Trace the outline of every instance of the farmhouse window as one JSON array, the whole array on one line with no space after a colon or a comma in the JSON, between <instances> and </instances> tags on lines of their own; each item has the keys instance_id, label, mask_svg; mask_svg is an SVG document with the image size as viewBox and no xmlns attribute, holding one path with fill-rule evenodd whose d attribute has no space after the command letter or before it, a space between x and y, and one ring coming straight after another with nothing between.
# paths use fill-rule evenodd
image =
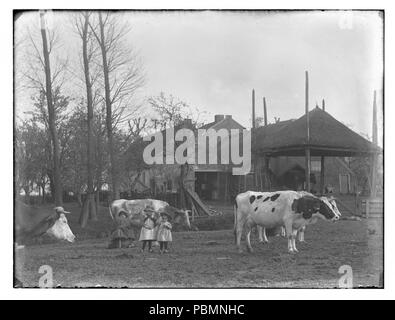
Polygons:
<instances>
[{"instance_id":1,"label":"farmhouse window","mask_svg":"<svg viewBox=\"0 0 395 320\"><path fill-rule=\"evenodd\" d=\"M321 170L321 161L319 160L314 160L316 159L312 160L311 161L311 171L320 172Z\"/></svg>"}]
</instances>

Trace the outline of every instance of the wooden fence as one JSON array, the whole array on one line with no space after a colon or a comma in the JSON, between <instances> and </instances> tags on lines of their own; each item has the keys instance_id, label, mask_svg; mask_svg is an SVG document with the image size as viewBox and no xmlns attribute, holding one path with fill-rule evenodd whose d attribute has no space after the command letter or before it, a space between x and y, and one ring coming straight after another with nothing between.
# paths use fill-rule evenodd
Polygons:
<instances>
[{"instance_id":1,"label":"wooden fence","mask_svg":"<svg viewBox=\"0 0 395 320\"><path fill-rule=\"evenodd\" d=\"M383 217L384 209L384 203L382 198L370 198L366 199L362 199L361 202L361 211L362 215L364 215L368 218L381 218Z\"/></svg>"}]
</instances>

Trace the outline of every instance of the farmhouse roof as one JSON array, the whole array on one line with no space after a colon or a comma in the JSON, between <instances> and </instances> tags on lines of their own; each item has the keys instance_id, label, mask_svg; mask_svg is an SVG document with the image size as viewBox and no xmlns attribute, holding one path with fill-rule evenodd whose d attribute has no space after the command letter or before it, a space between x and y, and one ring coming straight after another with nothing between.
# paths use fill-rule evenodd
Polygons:
<instances>
[{"instance_id":1,"label":"farmhouse roof","mask_svg":"<svg viewBox=\"0 0 395 320\"><path fill-rule=\"evenodd\" d=\"M223 128L228 129L237 129L241 130L246 128L244 127L235 120L233 118L231 115L216 115L214 121L204 125L199 129L214 129L218 130Z\"/></svg>"},{"instance_id":2,"label":"farmhouse roof","mask_svg":"<svg viewBox=\"0 0 395 320\"><path fill-rule=\"evenodd\" d=\"M306 126L307 120L305 115L295 120L284 121L262 127L256 129L253 147L256 153L261 154L267 154L273 156L288 155L299 156L304 156L306 146L310 148L312 156L345 156L366 155L380 152L380 148L374 144L353 131L328 113L317 107L309 112L309 118L310 138L307 142L307 133Z\"/></svg>"}]
</instances>

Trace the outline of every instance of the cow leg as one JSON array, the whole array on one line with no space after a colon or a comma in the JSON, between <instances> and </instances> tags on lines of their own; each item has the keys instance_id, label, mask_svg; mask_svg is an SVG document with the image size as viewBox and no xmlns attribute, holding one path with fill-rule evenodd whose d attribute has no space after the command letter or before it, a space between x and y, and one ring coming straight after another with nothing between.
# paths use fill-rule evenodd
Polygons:
<instances>
[{"instance_id":1,"label":"cow leg","mask_svg":"<svg viewBox=\"0 0 395 320\"><path fill-rule=\"evenodd\" d=\"M269 242L266 234L266 229L264 228L262 228L263 234L263 241L264 243L268 243Z\"/></svg>"},{"instance_id":2,"label":"cow leg","mask_svg":"<svg viewBox=\"0 0 395 320\"><path fill-rule=\"evenodd\" d=\"M258 239L260 243L264 241L263 238L262 234L263 232L262 227L258 225L257 227L258 235Z\"/></svg>"},{"instance_id":3,"label":"cow leg","mask_svg":"<svg viewBox=\"0 0 395 320\"><path fill-rule=\"evenodd\" d=\"M299 230L298 237L299 242L305 242L304 234L305 230L305 227L303 227Z\"/></svg>"},{"instance_id":4,"label":"cow leg","mask_svg":"<svg viewBox=\"0 0 395 320\"><path fill-rule=\"evenodd\" d=\"M281 229L281 236L285 238L286 236L286 232L285 227L282 226Z\"/></svg>"},{"instance_id":5,"label":"cow leg","mask_svg":"<svg viewBox=\"0 0 395 320\"><path fill-rule=\"evenodd\" d=\"M298 252L298 251L296 247L296 239L298 231L299 230L295 229L292 232L292 244L293 250L294 252Z\"/></svg>"},{"instance_id":6,"label":"cow leg","mask_svg":"<svg viewBox=\"0 0 395 320\"><path fill-rule=\"evenodd\" d=\"M257 225L258 232L258 236L260 244L261 243L268 243L268 240L266 235L266 231L264 227L258 226Z\"/></svg>"},{"instance_id":7,"label":"cow leg","mask_svg":"<svg viewBox=\"0 0 395 320\"><path fill-rule=\"evenodd\" d=\"M247 248L248 252L252 253L253 251L251 244L250 238L251 232L253 225L254 224L250 221L247 221L246 226L246 236Z\"/></svg>"},{"instance_id":8,"label":"cow leg","mask_svg":"<svg viewBox=\"0 0 395 320\"><path fill-rule=\"evenodd\" d=\"M236 229L236 242L237 248L239 253L242 253L241 244L241 240L243 229L243 221L238 221L238 223Z\"/></svg>"},{"instance_id":9,"label":"cow leg","mask_svg":"<svg viewBox=\"0 0 395 320\"><path fill-rule=\"evenodd\" d=\"M248 231L247 229L246 237L247 247L247 251L251 253L253 252L253 251L250 240L251 230L250 228Z\"/></svg>"},{"instance_id":10,"label":"cow leg","mask_svg":"<svg viewBox=\"0 0 395 320\"><path fill-rule=\"evenodd\" d=\"M288 240L288 252L290 253L294 253L293 238L293 234L292 221L286 221L285 226L286 235Z\"/></svg>"}]
</instances>

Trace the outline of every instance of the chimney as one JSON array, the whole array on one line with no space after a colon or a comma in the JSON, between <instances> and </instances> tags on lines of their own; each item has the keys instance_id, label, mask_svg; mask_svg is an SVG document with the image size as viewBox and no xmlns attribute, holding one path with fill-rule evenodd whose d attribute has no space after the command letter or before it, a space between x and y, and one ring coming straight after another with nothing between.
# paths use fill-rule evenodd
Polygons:
<instances>
[{"instance_id":1,"label":"chimney","mask_svg":"<svg viewBox=\"0 0 395 320\"><path fill-rule=\"evenodd\" d=\"M226 114L225 119L232 119L232 115L227 115Z\"/></svg>"},{"instance_id":2,"label":"chimney","mask_svg":"<svg viewBox=\"0 0 395 320\"><path fill-rule=\"evenodd\" d=\"M216 123L223 120L224 119L224 115L220 115L218 114L214 116L214 119L215 123Z\"/></svg>"},{"instance_id":3,"label":"chimney","mask_svg":"<svg viewBox=\"0 0 395 320\"><path fill-rule=\"evenodd\" d=\"M322 110L325 111L325 99L322 99Z\"/></svg>"},{"instance_id":4,"label":"chimney","mask_svg":"<svg viewBox=\"0 0 395 320\"><path fill-rule=\"evenodd\" d=\"M192 125L192 119L188 118L187 117L184 121L184 125Z\"/></svg>"}]
</instances>

